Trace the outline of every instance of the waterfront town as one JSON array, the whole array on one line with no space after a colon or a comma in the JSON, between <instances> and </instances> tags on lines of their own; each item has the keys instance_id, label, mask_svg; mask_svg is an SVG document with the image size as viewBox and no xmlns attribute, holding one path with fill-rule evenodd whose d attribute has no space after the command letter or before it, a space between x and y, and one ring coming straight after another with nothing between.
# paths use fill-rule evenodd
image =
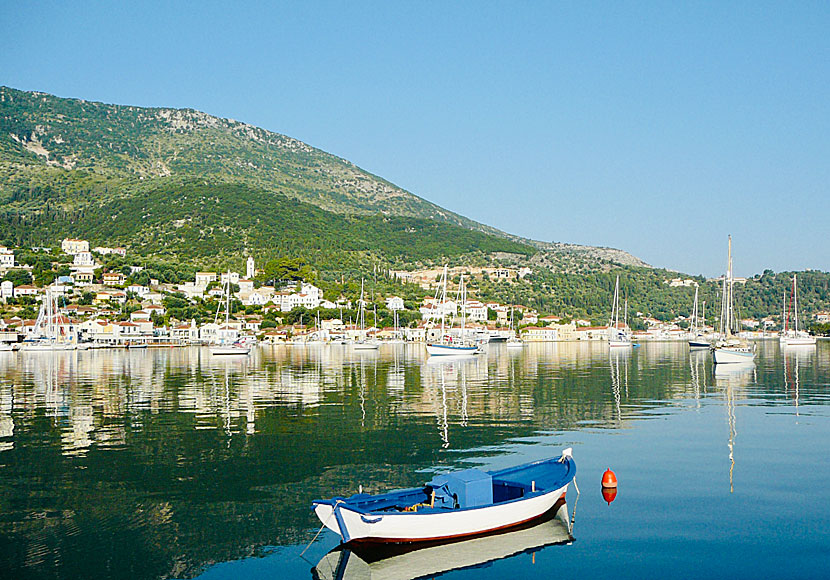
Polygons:
<instances>
[{"instance_id":1,"label":"waterfront town","mask_svg":"<svg viewBox=\"0 0 830 580\"><path fill-rule=\"evenodd\" d=\"M274 286L254 282L258 270L254 256L247 257L246 272L196 272L193 280L178 284L161 283L153 278L142 284L132 280L143 268L135 264L127 270L106 271L97 260L109 254L128 256L124 247L91 247L87 240L63 239L60 252L70 258L68 274L57 276L50 284L39 287L31 283L16 285L6 274L12 271L30 272L33 266L16 262L15 250L0 246L0 297L11 315L0 318L0 342L10 345L36 339L44 333L44 303L52 303L49 320L53 334L65 343L97 348L214 344L223 336L245 337L264 343L352 342L362 340L422 342L431 339L430 332L442 317L448 321L464 319L464 329L481 342L519 338L527 342L590 341L608 340L609 326L598 326L585 319L567 319L554 315L542 315L525 305L484 302L472 298L440 300L433 291L441 270L389 271L390 277L422 287L424 295L416 310L408 325L379 326L370 312L366 311L363 326L341 314L358 305L343 296L326 296L314 283L298 280ZM210 321L164 316L171 297L193 303L208 300L220 307L226 294L241 307L226 318L218 315ZM668 322L639 314L647 327L630 333L637 340L688 340L688 326L682 316ZM450 274L488 275L493 279L520 279L532 273L531 268L456 268ZM772 316L760 320L746 319L741 321L748 336L764 337L779 323ZM395 319L408 308L401 296L374 297ZM286 315L299 308L315 313L314 318L285 323ZM665 281L670 286L691 286L694 280L676 278ZM818 312L813 317L818 324L830 321L830 313ZM37 308L42 314L38 317L16 315L14 306L30 315ZM337 317L322 317L319 313L341 312ZM703 324L703 333L715 331Z\"/></svg>"}]
</instances>

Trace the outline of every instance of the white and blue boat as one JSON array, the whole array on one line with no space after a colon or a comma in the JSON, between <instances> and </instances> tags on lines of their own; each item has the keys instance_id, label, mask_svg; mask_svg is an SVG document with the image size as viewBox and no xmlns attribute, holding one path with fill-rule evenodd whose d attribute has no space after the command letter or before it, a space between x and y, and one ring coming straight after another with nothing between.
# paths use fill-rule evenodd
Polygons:
<instances>
[{"instance_id":1,"label":"white and blue boat","mask_svg":"<svg viewBox=\"0 0 830 580\"><path fill-rule=\"evenodd\" d=\"M406 544L360 545L351 546L339 545L324 556L312 571L312 577L316 580L410 580L414 578L433 578L451 571L484 567L496 561L518 556L522 554L531 554L553 545L569 545L573 541L567 503L561 499L543 517L505 532L500 532L452 542Z\"/></svg>"},{"instance_id":2,"label":"white and blue boat","mask_svg":"<svg viewBox=\"0 0 830 580\"><path fill-rule=\"evenodd\" d=\"M424 486L374 495L361 493L348 497L314 500L311 508L325 526L339 535L345 544L439 542L491 533L516 527L544 516L563 498L577 470L569 448L563 451L560 457L541 460L501 470L489 471L469 469L436 476Z\"/></svg>"}]
</instances>

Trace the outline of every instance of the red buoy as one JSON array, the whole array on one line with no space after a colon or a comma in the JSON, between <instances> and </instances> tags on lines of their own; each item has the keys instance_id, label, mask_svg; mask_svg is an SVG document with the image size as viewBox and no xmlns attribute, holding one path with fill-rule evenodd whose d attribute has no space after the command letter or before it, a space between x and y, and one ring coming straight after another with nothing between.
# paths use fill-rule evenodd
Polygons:
<instances>
[{"instance_id":1,"label":"red buoy","mask_svg":"<svg viewBox=\"0 0 830 580\"><path fill-rule=\"evenodd\" d=\"M602 477L602 484L601 484L603 488L616 488L618 484L617 479L613 471L607 469L604 473Z\"/></svg>"},{"instance_id":2,"label":"red buoy","mask_svg":"<svg viewBox=\"0 0 830 580\"><path fill-rule=\"evenodd\" d=\"M602 487L602 493L603 499L609 504L614 501L617 495L617 487L610 488Z\"/></svg>"}]
</instances>

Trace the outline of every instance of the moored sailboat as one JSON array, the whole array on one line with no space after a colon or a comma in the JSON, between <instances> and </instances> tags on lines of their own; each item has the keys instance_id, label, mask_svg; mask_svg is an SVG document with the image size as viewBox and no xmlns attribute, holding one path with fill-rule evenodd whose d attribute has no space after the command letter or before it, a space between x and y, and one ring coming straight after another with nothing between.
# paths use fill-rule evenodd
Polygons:
<instances>
[{"instance_id":1,"label":"moored sailboat","mask_svg":"<svg viewBox=\"0 0 830 580\"><path fill-rule=\"evenodd\" d=\"M786 298L785 296L784 330L780 338L780 342L785 346L816 346L816 338L803 330L799 330L798 302L797 283L796 274L793 274L792 289L791 293L792 299L793 328L788 328L789 312L786 303Z\"/></svg>"},{"instance_id":2,"label":"moored sailboat","mask_svg":"<svg viewBox=\"0 0 830 580\"><path fill-rule=\"evenodd\" d=\"M618 347L632 347L632 342L625 319L622 327L620 327L619 316L619 275L617 275L613 300L611 318L609 322L608 339L609 347L615 348ZM627 300L625 306L625 318L627 318Z\"/></svg>"},{"instance_id":3,"label":"moored sailboat","mask_svg":"<svg viewBox=\"0 0 830 580\"><path fill-rule=\"evenodd\" d=\"M705 326L705 301L703 301L703 314L699 315L698 304L698 293L699 289L696 285L691 322L690 337L688 341L690 348L711 348L711 343L704 334L703 329Z\"/></svg>"},{"instance_id":4,"label":"moored sailboat","mask_svg":"<svg viewBox=\"0 0 830 580\"><path fill-rule=\"evenodd\" d=\"M359 314L360 336L353 346L354 350L378 350L380 345L377 340L368 338L365 328L365 311L364 290L363 279L361 282L361 293L359 303Z\"/></svg>"},{"instance_id":5,"label":"moored sailboat","mask_svg":"<svg viewBox=\"0 0 830 580\"><path fill-rule=\"evenodd\" d=\"M458 296L462 311L462 322L459 338L455 338L448 333L445 327L445 310L447 295L447 267L445 264L434 304L440 305L441 312L440 316L441 320L439 340L425 345L429 355L434 356L473 355L481 352L481 348L472 341L468 340L465 335L466 315L466 289L463 276L460 277Z\"/></svg>"},{"instance_id":6,"label":"moored sailboat","mask_svg":"<svg viewBox=\"0 0 830 580\"><path fill-rule=\"evenodd\" d=\"M754 361L757 347L737 335L738 329L738 322L734 306L734 285L731 246L731 236L729 236L727 273L723 283L720 329L720 337L713 347L714 362L718 364L746 363Z\"/></svg>"},{"instance_id":7,"label":"moored sailboat","mask_svg":"<svg viewBox=\"0 0 830 580\"><path fill-rule=\"evenodd\" d=\"M224 335L216 339L210 350L212 355L248 355L250 352L250 346L239 341L238 335L230 330L230 313L231 307L230 303L231 287L231 282L230 271L228 271L224 285L225 295L224 305L225 309L225 316ZM217 309L214 324L218 321L219 315L222 308L221 302Z\"/></svg>"}]
</instances>

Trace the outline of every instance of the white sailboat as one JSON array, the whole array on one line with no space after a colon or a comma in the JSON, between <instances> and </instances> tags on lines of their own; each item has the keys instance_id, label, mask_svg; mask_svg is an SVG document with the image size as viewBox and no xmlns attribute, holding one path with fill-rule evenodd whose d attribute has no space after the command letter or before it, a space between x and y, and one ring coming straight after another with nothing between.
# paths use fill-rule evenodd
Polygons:
<instances>
[{"instance_id":1,"label":"white sailboat","mask_svg":"<svg viewBox=\"0 0 830 580\"><path fill-rule=\"evenodd\" d=\"M511 303L511 308L510 323L509 327L510 335L506 342L508 348L520 348L524 347L524 342L519 338L518 333L515 329L514 324L514 307Z\"/></svg>"},{"instance_id":2,"label":"white sailboat","mask_svg":"<svg viewBox=\"0 0 830 580\"><path fill-rule=\"evenodd\" d=\"M361 293L359 303L359 313L358 315L360 327L360 338L354 343L353 348L356 350L379 350L379 344L377 340L368 338L365 329L365 311L364 290L363 279L361 282Z\"/></svg>"},{"instance_id":3,"label":"white sailboat","mask_svg":"<svg viewBox=\"0 0 830 580\"><path fill-rule=\"evenodd\" d=\"M49 352L75 350L77 346L77 336L65 333L65 329L61 323L61 317L58 306L49 289L47 288L37 317L33 338L24 340L19 349L28 352Z\"/></svg>"},{"instance_id":4,"label":"white sailboat","mask_svg":"<svg viewBox=\"0 0 830 580\"><path fill-rule=\"evenodd\" d=\"M705 337L703 329L705 328L705 301L703 301L703 312L702 317L699 313L698 306L698 294L699 288L696 286L692 313L691 318L690 339L688 341L690 348L710 348L712 343Z\"/></svg>"},{"instance_id":5,"label":"white sailboat","mask_svg":"<svg viewBox=\"0 0 830 580\"><path fill-rule=\"evenodd\" d=\"M797 283L796 274L793 275L792 298L793 328L788 328L789 310L786 306L786 295L785 298L784 329L779 341L786 346L816 346L816 338L803 330L799 330Z\"/></svg>"},{"instance_id":6,"label":"white sailboat","mask_svg":"<svg viewBox=\"0 0 830 580\"><path fill-rule=\"evenodd\" d=\"M756 352L756 346L737 336L738 322L734 307L734 296L733 289L734 285L731 246L731 236L729 236L729 244L727 273L724 279L722 295L722 305L720 325L720 337L713 347L714 362L718 364L747 363L754 361Z\"/></svg>"},{"instance_id":7,"label":"white sailboat","mask_svg":"<svg viewBox=\"0 0 830 580\"><path fill-rule=\"evenodd\" d=\"M231 333L229 326L230 309L231 283L230 271L228 271L223 289L225 294L224 300L225 314L224 334L216 339L213 346L209 349L212 355L248 355L250 352L250 346L239 341L236 333ZM223 305L221 302L217 309L214 324L218 322L220 312Z\"/></svg>"},{"instance_id":8,"label":"white sailboat","mask_svg":"<svg viewBox=\"0 0 830 580\"><path fill-rule=\"evenodd\" d=\"M449 335L445 326L445 309L447 289L447 267L445 264L434 304L440 305L441 315L440 337L438 341L426 344L426 348L429 355L434 356L471 355L482 352L479 346L465 337L466 309L466 289L462 275L459 283L458 302L461 306L462 314L462 323L460 337L456 339Z\"/></svg>"},{"instance_id":9,"label":"white sailboat","mask_svg":"<svg viewBox=\"0 0 830 580\"><path fill-rule=\"evenodd\" d=\"M612 306L611 318L609 322L609 347L615 348L620 347L632 347L631 338L625 320L622 328L620 328L619 321L619 274L616 279L614 296ZM627 318L627 300L626 303L626 313L625 317Z\"/></svg>"}]
</instances>

